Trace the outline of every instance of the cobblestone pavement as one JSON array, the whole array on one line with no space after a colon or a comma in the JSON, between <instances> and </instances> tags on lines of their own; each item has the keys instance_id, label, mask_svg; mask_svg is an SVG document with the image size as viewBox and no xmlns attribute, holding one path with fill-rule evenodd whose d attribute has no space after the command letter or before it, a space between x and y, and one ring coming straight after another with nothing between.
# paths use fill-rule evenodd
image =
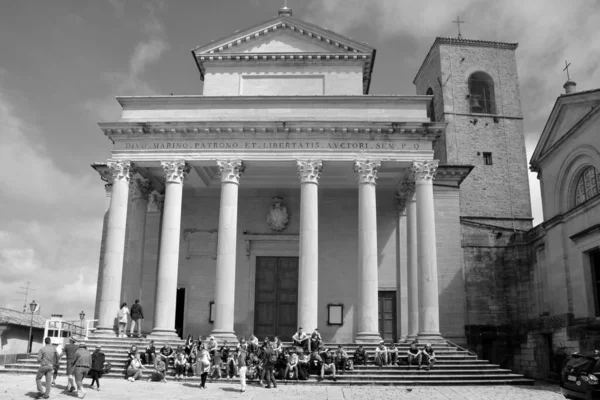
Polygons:
<instances>
[{"instance_id":1,"label":"cobblestone pavement","mask_svg":"<svg viewBox=\"0 0 600 400\"><path fill-rule=\"evenodd\" d=\"M238 384L216 383L207 383L208 390L200 390L197 383L177 382L159 383L140 381L133 383L124 380L108 379L101 380L101 391L96 391L88 388L89 378L83 382L87 392L85 399L130 400L144 400L163 399L167 400L184 399L249 399L264 400L275 399L280 400L299 399L322 400L347 400L351 399L370 400L388 399L441 400L455 399L460 400L543 400L564 399L557 385L539 382L534 386L447 386L424 388L426 387L391 387L303 385L290 385L280 384L277 389L266 389L253 384L248 387L246 393L240 393ZM0 374L0 399L4 400L36 398L37 394L34 375L18 375ZM65 393L66 377L60 376L50 395L51 399L71 398L76 399L75 393Z\"/></svg>"}]
</instances>

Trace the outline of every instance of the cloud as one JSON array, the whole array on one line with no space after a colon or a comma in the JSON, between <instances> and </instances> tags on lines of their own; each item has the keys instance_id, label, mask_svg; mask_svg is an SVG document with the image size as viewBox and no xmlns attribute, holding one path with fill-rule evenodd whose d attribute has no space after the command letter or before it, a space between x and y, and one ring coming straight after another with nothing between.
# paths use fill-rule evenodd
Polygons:
<instances>
[{"instance_id":1,"label":"cloud","mask_svg":"<svg viewBox=\"0 0 600 400\"><path fill-rule=\"evenodd\" d=\"M151 4L146 4L147 16L141 21L140 30L146 37L136 44L129 59L127 72L108 72L105 77L110 95L100 98L89 99L83 103L83 107L95 116L104 121L118 119L120 108L112 95L136 95L141 96L158 94L156 88L150 83L143 79L143 75L148 67L158 62L169 47L164 26L157 16L157 12L164 8L164 3L159 2Z\"/></svg>"},{"instance_id":2,"label":"cloud","mask_svg":"<svg viewBox=\"0 0 600 400\"><path fill-rule=\"evenodd\" d=\"M520 43L517 55L522 103L524 112L528 156L532 153L556 98L563 92L562 85L567 77L563 71L565 59L572 63L571 76L578 83L578 90L586 89L600 81L600 37L597 33L600 22L600 0L581 0L570 2L559 0L458 0L451 1L425 0L417 2L410 0L310 0L307 19L332 30L344 33L358 27L372 30L379 40L409 43L411 39L423 44L419 61L424 57L435 36L456 36L456 26L450 22L458 15L467 22L461 26L463 37L468 38ZM536 178L531 185L534 214L541 215L541 202Z\"/></svg>"},{"instance_id":3,"label":"cloud","mask_svg":"<svg viewBox=\"0 0 600 400\"><path fill-rule=\"evenodd\" d=\"M31 293L28 300L34 299L43 306L43 314L48 315L52 312L74 315L83 309L93 310L100 243L105 196L100 185L82 170L67 171L60 168L46 151L40 138L53 134L31 123L27 116L32 115L27 103L20 100L19 93L9 92L6 86L10 79L6 72L0 70L0 130L2 146L0 146L0 169L5 172L0 175L0 196L3 206L0 210L0 307L20 309L22 301L17 301L19 288L29 282L37 291Z\"/></svg>"}]
</instances>

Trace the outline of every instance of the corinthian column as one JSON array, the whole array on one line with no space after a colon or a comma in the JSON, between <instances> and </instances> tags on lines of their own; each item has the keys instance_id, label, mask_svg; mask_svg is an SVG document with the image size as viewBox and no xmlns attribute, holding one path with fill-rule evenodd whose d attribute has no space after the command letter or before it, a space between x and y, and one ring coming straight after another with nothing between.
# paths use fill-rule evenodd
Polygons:
<instances>
[{"instance_id":1,"label":"corinthian column","mask_svg":"<svg viewBox=\"0 0 600 400\"><path fill-rule=\"evenodd\" d=\"M240 177L244 170L244 166L241 160L217 160L221 176L221 197L220 202L217 259L215 286L215 306L214 327L212 333L215 337L225 340L235 340L234 323L235 286L237 239L238 193Z\"/></svg>"},{"instance_id":2,"label":"corinthian column","mask_svg":"<svg viewBox=\"0 0 600 400\"><path fill-rule=\"evenodd\" d=\"M127 211L130 176L130 161L122 161L108 160L107 165L112 175L112 194L110 202L103 262L101 269L101 278L98 283L100 287L98 291L98 325L95 332L95 336L114 336L114 321L119 308L121 290Z\"/></svg>"},{"instance_id":3,"label":"corinthian column","mask_svg":"<svg viewBox=\"0 0 600 400\"><path fill-rule=\"evenodd\" d=\"M163 211L158 268L157 272L154 321L154 328L150 337L171 338L176 338L175 323L176 298L178 279L178 268L182 201L183 183L189 168L183 160L161 162L165 177L165 195Z\"/></svg>"},{"instance_id":4,"label":"corinthian column","mask_svg":"<svg viewBox=\"0 0 600 400\"><path fill-rule=\"evenodd\" d=\"M417 207L415 187L415 182L403 182L403 189L406 194L407 235L406 239L407 249L407 271L408 293L408 327L407 340L413 340L417 337L419 330L419 276L417 222Z\"/></svg>"},{"instance_id":5,"label":"corinthian column","mask_svg":"<svg viewBox=\"0 0 600 400\"><path fill-rule=\"evenodd\" d=\"M358 209L358 289L359 296L357 307L358 329L355 342L375 343L381 340L378 324L378 263L376 195L376 182L378 175L378 170L381 165L380 161L369 160L365 161L354 161L354 171L358 179L358 190L359 194Z\"/></svg>"},{"instance_id":6,"label":"corinthian column","mask_svg":"<svg viewBox=\"0 0 600 400\"><path fill-rule=\"evenodd\" d=\"M408 303L407 262L406 237L407 233L406 220L406 195L401 190L400 193L395 199L396 211L396 307L397 323L398 341L402 341L406 339L408 334Z\"/></svg>"},{"instance_id":7,"label":"corinthian column","mask_svg":"<svg viewBox=\"0 0 600 400\"><path fill-rule=\"evenodd\" d=\"M419 273L419 325L418 342L439 342L443 340L439 331L439 308L436 239L434 214L433 181L438 165L438 161L425 161L423 162L413 162L411 169L415 179L417 207L417 222Z\"/></svg>"},{"instance_id":8,"label":"corinthian column","mask_svg":"<svg viewBox=\"0 0 600 400\"><path fill-rule=\"evenodd\" d=\"M317 328L318 320L318 261L319 257L318 244L318 184L322 168L322 160L298 160L297 164L301 185L300 226L299 255L298 300L298 326L310 333Z\"/></svg>"},{"instance_id":9,"label":"corinthian column","mask_svg":"<svg viewBox=\"0 0 600 400\"><path fill-rule=\"evenodd\" d=\"M127 223L126 236L126 246L124 260L122 291L121 298L128 303L132 303L136 298L143 302L142 295L142 272L144 253L146 218L150 193L153 189L150 183L147 179L137 178L133 178L130 184L130 198Z\"/></svg>"}]
</instances>

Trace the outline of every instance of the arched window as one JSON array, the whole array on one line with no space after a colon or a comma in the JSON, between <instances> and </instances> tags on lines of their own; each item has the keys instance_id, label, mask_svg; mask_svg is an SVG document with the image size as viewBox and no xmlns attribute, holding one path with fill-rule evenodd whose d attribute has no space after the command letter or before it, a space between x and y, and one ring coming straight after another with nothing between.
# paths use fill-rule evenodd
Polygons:
<instances>
[{"instance_id":1,"label":"arched window","mask_svg":"<svg viewBox=\"0 0 600 400\"><path fill-rule=\"evenodd\" d=\"M577 182L576 188L575 199L575 204L576 206L584 202L600 193L599 183L600 180L596 171L595 167L587 167L584 171L580 176Z\"/></svg>"},{"instance_id":2,"label":"arched window","mask_svg":"<svg viewBox=\"0 0 600 400\"><path fill-rule=\"evenodd\" d=\"M435 116L434 102L433 99L432 100L429 104L427 110L427 115L430 120L430 121L434 122L436 121ZM434 95L432 88L428 88L426 95Z\"/></svg>"},{"instance_id":3,"label":"arched window","mask_svg":"<svg viewBox=\"0 0 600 400\"><path fill-rule=\"evenodd\" d=\"M496 114L494 87L494 83L491 77L484 72L479 71L479 72L472 73L468 80L470 112L477 113Z\"/></svg>"}]
</instances>

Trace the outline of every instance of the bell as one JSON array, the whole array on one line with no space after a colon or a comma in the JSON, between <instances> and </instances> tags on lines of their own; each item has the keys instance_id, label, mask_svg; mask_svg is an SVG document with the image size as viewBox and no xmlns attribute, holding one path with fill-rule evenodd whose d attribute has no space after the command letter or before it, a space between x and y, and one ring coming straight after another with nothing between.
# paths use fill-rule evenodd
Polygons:
<instances>
[{"instance_id":1,"label":"bell","mask_svg":"<svg viewBox=\"0 0 600 400\"><path fill-rule=\"evenodd\" d=\"M477 96L471 96L470 99L470 108L472 112L483 112L483 107L480 102L480 98Z\"/></svg>"}]
</instances>

